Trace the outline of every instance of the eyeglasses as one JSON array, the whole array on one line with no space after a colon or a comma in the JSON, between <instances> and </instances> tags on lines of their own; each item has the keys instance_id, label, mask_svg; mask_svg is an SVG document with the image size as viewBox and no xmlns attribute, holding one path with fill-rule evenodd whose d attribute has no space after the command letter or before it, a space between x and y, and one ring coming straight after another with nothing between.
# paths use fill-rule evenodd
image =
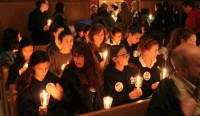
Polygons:
<instances>
[{"instance_id":1,"label":"eyeglasses","mask_svg":"<svg viewBox=\"0 0 200 116\"><path fill-rule=\"evenodd\" d=\"M83 55L79 55L77 56L73 56L73 59L83 59L85 57Z\"/></svg>"},{"instance_id":2,"label":"eyeglasses","mask_svg":"<svg viewBox=\"0 0 200 116\"><path fill-rule=\"evenodd\" d=\"M128 58L130 55L129 53L125 53L125 54L115 56L118 57Z\"/></svg>"}]
</instances>

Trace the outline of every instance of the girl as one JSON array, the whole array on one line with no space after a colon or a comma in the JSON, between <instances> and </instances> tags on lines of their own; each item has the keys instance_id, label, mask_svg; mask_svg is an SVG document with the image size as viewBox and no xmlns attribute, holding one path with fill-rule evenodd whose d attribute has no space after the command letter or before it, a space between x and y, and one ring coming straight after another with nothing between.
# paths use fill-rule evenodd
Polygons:
<instances>
[{"instance_id":1,"label":"girl","mask_svg":"<svg viewBox=\"0 0 200 116\"><path fill-rule=\"evenodd\" d=\"M47 53L43 51L37 51L32 54L32 55L29 62L28 68L16 81L16 86L19 94L18 95L18 107L19 115L22 116L35 116L39 115L56 116L65 116L67 115L66 110L62 107L61 102L58 102L58 98L62 98L59 96L62 96L62 89L60 85L59 87L58 80L59 82L58 77L49 72L50 60ZM42 90L46 90L47 86L50 83L56 86L52 92L50 91L51 96L49 101L48 108L46 107L41 107L40 94Z\"/></svg>"},{"instance_id":2,"label":"girl","mask_svg":"<svg viewBox=\"0 0 200 116\"><path fill-rule=\"evenodd\" d=\"M110 45L119 45L121 41L122 37L122 29L118 27L112 27L110 35L111 35L111 38L107 40L107 42L106 43Z\"/></svg>"},{"instance_id":3,"label":"girl","mask_svg":"<svg viewBox=\"0 0 200 116\"><path fill-rule=\"evenodd\" d=\"M33 51L33 43L31 39L27 38L23 38L20 42L19 44L18 53L15 61L13 65L11 66L9 71L7 83L7 84L9 88L9 85L14 83L15 79L20 75L27 69L29 60L31 55L32 55Z\"/></svg>"},{"instance_id":4,"label":"girl","mask_svg":"<svg viewBox=\"0 0 200 116\"><path fill-rule=\"evenodd\" d=\"M112 45L109 52L110 53L110 57L108 57L109 64L107 66L104 72L104 91L106 96L110 96L113 97L113 101L112 106L115 106L132 102L132 101L137 100L141 95L142 97L142 92L140 88L136 89L134 89L134 76L136 76L136 72L135 72L129 67L127 67L129 58L129 55L124 47L120 45Z\"/></svg>"},{"instance_id":5,"label":"girl","mask_svg":"<svg viewBox=\"0 0 200 116\"><path fill-rule=\"evenodd\" d=\"M71 113L81 114L101 109L102 107L102 86L103 82L102 81L98 63L90 47L84 42L78 42L74 47L72 51L73 58L70 63L65 69L61 78L61 85L63 86L64 92L66 96L68 95L71 101L71 105L69 109L71 110Z\"/></svg>"}]
</instances>

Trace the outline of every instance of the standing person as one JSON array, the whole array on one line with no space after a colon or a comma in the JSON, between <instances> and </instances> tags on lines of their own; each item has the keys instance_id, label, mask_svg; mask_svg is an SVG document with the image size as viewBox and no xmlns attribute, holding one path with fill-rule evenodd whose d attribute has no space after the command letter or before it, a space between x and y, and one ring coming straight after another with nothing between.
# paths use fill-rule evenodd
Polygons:
<instances>
[{"instance_id":1,"label":"standing person","mask_svg":"<svg viewBox=\"0 0 200 116\"><path fill-rule=\"evenodd\" d=\"M1 53L2 67L7 68L8 68L13 64L16 57L16 53L18 50L18 46L19 42L21 39L20 33L14 29L10 28L8 28L4 31L3 36L2 44L3 46L3 52Z\"/></svg>"},{"instance_id":2,"label":"standing person","mask_svg":"<svg viewBox=\"0 0 200 116\"><path fill-rule=\"evenodd\" d=\"M69 62L71 60L72 54L71 56L71 51L73 44L74 37L72 33L69 29L64 29L59 35L58 37L61 47L59 51L53 53L50 58L51 58L51 62L50 69L53 73L59 77L61 77L63 71L65 67Z\"/></svg>"},{"instance_id":3,"label":"standing person","mask_svg":"<svg viewBox=\"0 0 200 116\"><path fill-rule=\"evenodd\" d=\"M200 87L199 89L200 81L200 69L199 67L200 63L199 58L200 60L200 53L199 55L200 48L198 47L187 44L183 44L174 49L171 59L173 66L176 70L174 74L173 74L161 81L158 87L152 97L149 106L147 113L147 116L157 115L174 116L199 116L200 114L200 107L199 96Z\"/></svg>"},{"instance_id":4,"label":"standing person","mask_svg":"<svg viewBox=\"0 0 200 116\"><path fill-rule=\"evenodd\" d=\"M63 88L64 94L70 98L71 106L69 107L70 111L73 115L76 114L81 114L90 112L102 109L102 105L103 103L102 99L103 91L102 87L103 83L99 67L99 65L96 59L92 50L87 43L83 42L77 42L73 48L72 51L73 58L65 69L61 78L61 84Z\"/></svg>"},{"instance_id":5,"label":"standing person","mask_svg":"<svg viewBox=\"0 0 200 116\"><path fill-rule=\"evenodd\" d=\"M131 12L133 20L133 23L138 23L140 26L142 23L142 15L140 11L139 10L139 2L137 0L133 0L131 3Z\"/></svg>"},{"instance_id":6,"label":"standing person","mask_svg":"<svg viewBox=\"0 0 200 116\"><path fill-rule=\"evenodd\" d=\"M187 16L185 24L185 28L193 30L195 32L197 36L197 45L199 45L200 43L200 10L195 8L194 9L195 4L194 1L190 0L184 0L183 3L183 8L184 10L187 14Z\"/></svg>"},{"instance_id":7,"label":"standing person","mask_svg":"<svg viewBox=\"0 0 200 116\"><path fill-rule=\"evenodd\" d=\"M28 38L22 38L22 39L19 44L17 57L16 58L14 64L12 64L9 71L7 83L7 84L9 88L9 85L14 83L17 77L21 75L28 67L28 63L31 55L32 55L33 51L33 45L34 47L32 40Z\"/></svg>"},{"instance_id":8,"label":"standing person","mask_svg":"<svg viewBox=\"0 0 200 116\"><path fill-rule=\"evenodd\" d=\"M110 96L114 99L113 100L112 106L115 106L124 104L129 103L135 101L140 97L142 96L142 90L139 88L136 89L135 87L134 78L137 74L137 73L133 71L133 69L127 66L128 64L129 55L126 50L122 45L114 45L110 47L109 55L108 59L109 63L106 68L104 72L104 92L106 96Z\"/></svg>"},{"instance_id":9,"label":"standing person","mask_svg":"<svg viewBox=\"0 0 200 116\"><path fill-rule=\"evenodd\" d=\"M29 31L31 31L32 32L31 37L34 43L34 45L44 45L49 44L50 40L50 25L46 24L48 23L48 19L49 17L47 13L45 12L48 10L49 4L48 6L48 1L46 0L37 0L36 2L36 6L35 10L30 13L28 23L28 27Z\"/></svg>"},{"instance_id":10,"label":"standing person","mask_svg":"<svg viewBox=\"0 0 200 116\"><path fill-rule=\"evenodd\" d=\"M28 68L27 69L21 76L17 78L16 82L16 86L19 94L18 95L18 107L19 115L22 116L39 116L43 115L50 116L67 116L67 109L64 109L63 102L59 102L60 99L61 101L62 91L62 87L58 84L59 80L58 78L49 71L50 61L49 57L47 53L43 51L36 51L31 55ZM46 90L47 87L46 87L48 83L54 84L56 88L51 88L52 91L49 91L51 95L49 100L48 107L41 107L40 94L42 90Z\"/></svg>"},{"instance_id":11,"label":"standing person","mask_svg":"<svg viewBox=\"0 0 200 116\"><path fill-rule=\"evenodd\" d=\"M63 3L62 2L58 2L55 7L55 11L53 17L53 26L58 26L67 27L68 25L67 19L66 19L64 15L65 7Z\"/></svg>"}]
</instances>

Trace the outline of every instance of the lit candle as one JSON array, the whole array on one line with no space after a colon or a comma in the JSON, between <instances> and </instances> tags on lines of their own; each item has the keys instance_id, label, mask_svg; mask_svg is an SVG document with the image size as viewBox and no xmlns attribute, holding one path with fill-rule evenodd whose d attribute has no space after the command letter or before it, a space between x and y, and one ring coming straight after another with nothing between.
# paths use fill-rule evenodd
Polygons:
<instances>
[{"instance_id":1,"label":"lit candle","mask_svg":"<svg viewBox=\"0 0 200 116\"><path fill-rule=\"evenodd\" d=\"M163 78L162 78L163 80L166 76L167 71L165 67L163 70Z\"/></svg>"},{"instance_id":2,"label":"lit candle","mask_svg":"<svg viewBox=\"0 0 200 116\"><path fill-rule=\"evenodd\" d=\"M104 109L110 109L112 104L113 98L109 96L107 96L103 98L104 105Z\"/></svg>"},{"instance_id":3,"label":"lit candle","mask_svg":"<svg viewBox=\"0 0 200 116\"><path fill-rule=\"evenodd\" d=\"M24 66L26 68L28 68L28 63L25 63Z\"/></svg>"},{"instance_id":4,"label":"lit candle","mask_svg":"<svg viewBox=\"0 0 200 116\"><path fill-rule=\"evenodd\" d=\"M152 14L149 15L149 20L152 20Z\"/></svg>"},{"instance_id":5,"label":"lit candle","mask_svg":"<svg viewBox=\"0 0 200 116\"><path fill-rule=\"evenodd\" d=\"M50 20L49 18L47 21L47 26L50 26L52 22L51 18Z\"/></svg>"},{"instance_id":6,"label":"lit candle","mask_svg":"<svg viewBox=\"0 0 200 116\"><path fill-rule=\"evenodd\" d=\"M108 53L108 51L104 51L103 56L103 60L105 61L107 57Z\"/></svg>"},{"instance_id":7,"label":"lit candle","mask_svg":"<svg viewBox=\"0 0 200 116\"><path fill-rule=\"evenodd\" d=\"M40 96L41 104L43 107L47 107L47 106L49 102L50 95L51 94L47 93L44 89L41 94L40 92Z\"/></svg>"},{"instance_id":8,"label":"lit candle","mask_svg":"<svg viewBox=\"0 0 200 116\"><path fill-rule=\"evenodd\" d=\"M61 66L61 67L62 72L69 63L68 61L67 63L66 63Z\"/></svg>"},{"instance_id":9,"label":"lit candle","mask_svg":"<svg viewBox=\"0 0 200 116\"><path fill-rule=\"evenodd\" d=\"M142 86L142 78L139 76L137 76L135 80L135 85L138 89L139 88Z\"/></svg>"}]
</instances>

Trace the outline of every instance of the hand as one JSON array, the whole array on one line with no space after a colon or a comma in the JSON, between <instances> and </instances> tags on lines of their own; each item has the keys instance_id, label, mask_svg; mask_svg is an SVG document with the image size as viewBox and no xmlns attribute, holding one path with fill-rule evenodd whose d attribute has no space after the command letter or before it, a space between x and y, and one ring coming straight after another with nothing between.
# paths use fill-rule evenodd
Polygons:
<instances>
[{"instance_id":1,"label":"hand","mask_svg":"<svg viewBox=\"0 0 200 116\"><path fill-rule=\"evenodd\" d=\"M142 96L142 92L141 88L135 88L134 90L129 93L129 96L131 100L136 99Z\"/></svg>"},{"instance_id":2,"label":"hand","mask_svg":"<svg viewBox=\"0 0 200 116\"><path fill-rule=\"evenodd\" d=\"M159 83L160 82L155 82L155 83L151 85L151 87L153 90L156 89Z\"/></svg>"},{"instance_id":3,"label":"hand","mask_svg":"<svg viewBox=\"0 0 200 116\"><path fill-rule=\"evenodd\" d=\"M193 98L189 98L183 101L180 101L180 103L181 109L185 116L193 116L197 105L197 103Z\"/></svg>"},{"instance_id":4,"label":"hand","mask_svg":"<svg viewBox=\"0 0 200 116\"><path fill-rule=\"evenodd\" d=\"M63 93L63 89L60 84L57 83L55 88L53 89L52 90L50 93L55 100L61 101Z\"/></svg>"},{"instance_id":5,"label":"hand","mask_svg":"<svg viewBox=\"0 0 200 116\"><path fill-rule=\"evenodd\" d=\"M40 106L39 109L39 116L46 116L47 114L47 107Z\"/></svg>"},{"instance_id":6,"label":"hand","mask_svg":"<svg viewBox=\"0 0 200 116\"><path fill-rule=\"evenodd\" d=\"M51 28L49 26L45 25L43 28L44 31L47 31Z\"/></svg>"},{"instance_id":7,"label":"hand","mask_svg":"<svg viewBox=\"0 0 200 116\"><path fill-rule=\"evenodd\" d=\"M105 65L105 61L101 61L103 62L100 62L100 68L103 69L104 69Z\"/></svg>"}]
</instances>

